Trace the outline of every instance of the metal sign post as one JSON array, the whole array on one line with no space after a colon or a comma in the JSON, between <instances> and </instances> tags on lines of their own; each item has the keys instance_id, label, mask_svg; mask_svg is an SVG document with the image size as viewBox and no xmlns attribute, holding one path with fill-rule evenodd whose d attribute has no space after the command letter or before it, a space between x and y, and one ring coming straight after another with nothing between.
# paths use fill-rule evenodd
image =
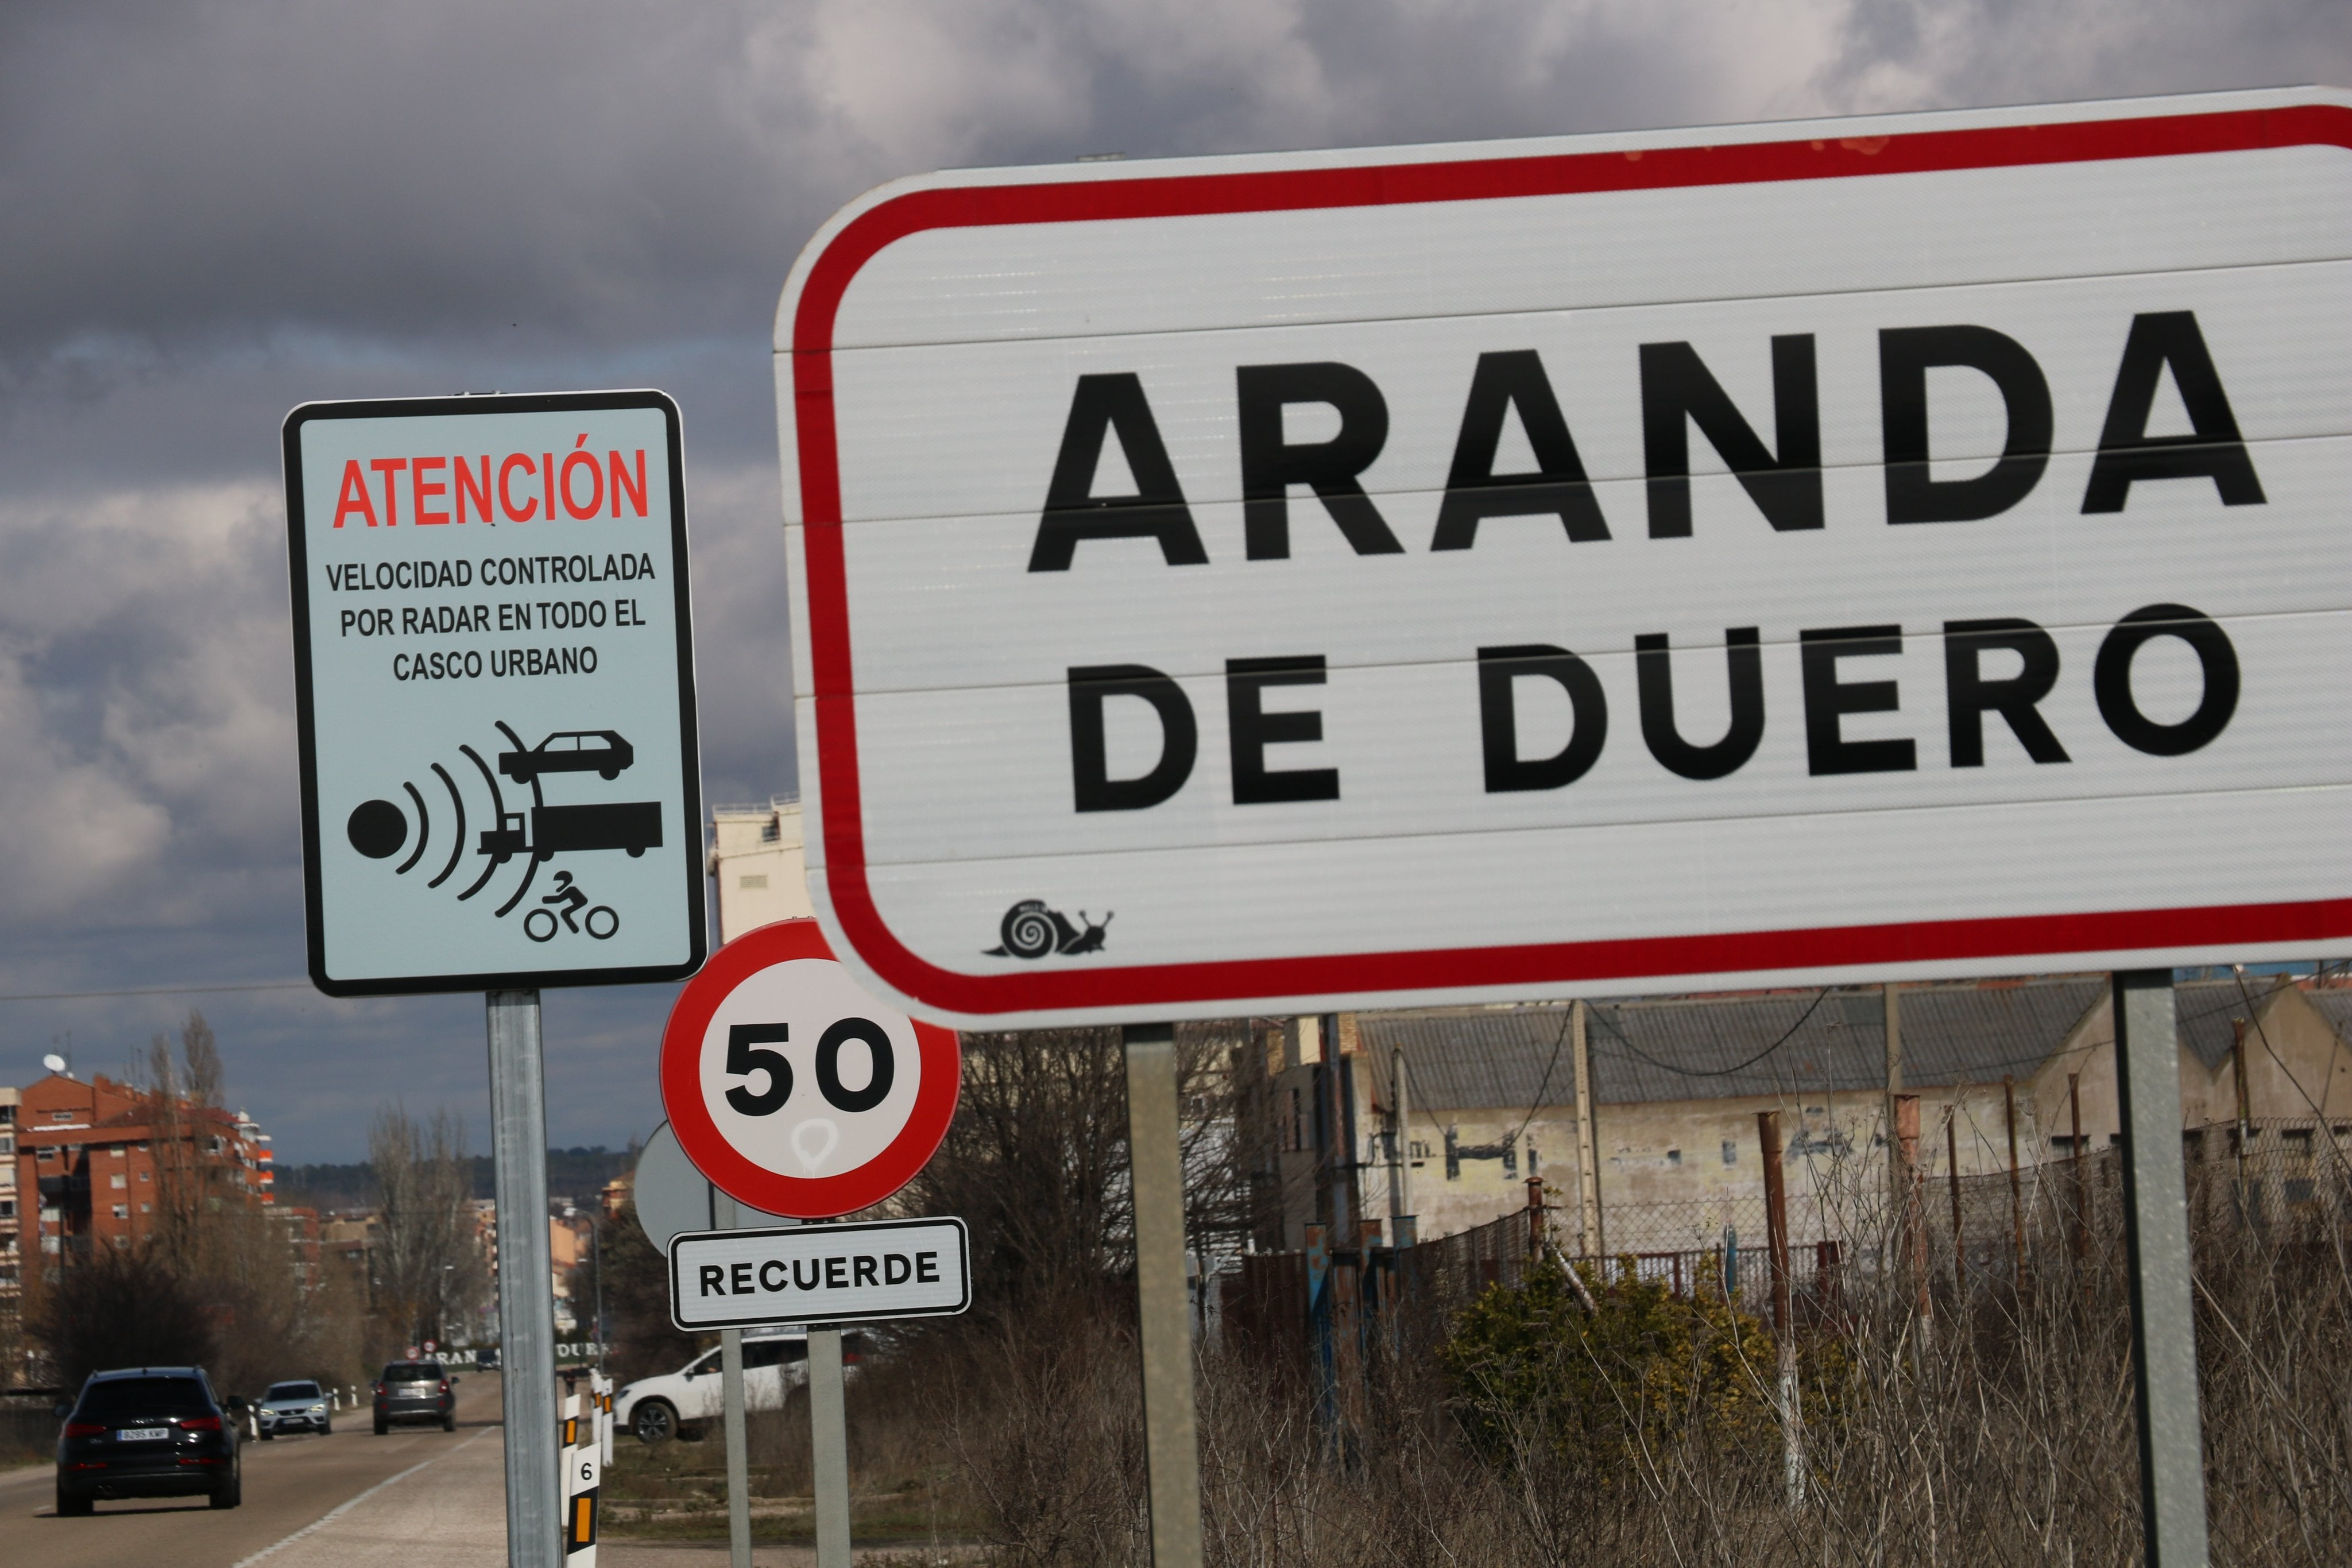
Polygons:
<instances>
[{"instance_id":1,"label":"metal sign post","mask_svg":"<svg viewBox=\"0 0 2352 1568\"><path fill-rule=\"evenodd\" d=\"M2130 1263L2133 1339L2146 1558L2148 1568L2203 1568L2209 1559L2181 1120L2175 998L2168 969L2117 972L2112 981L2116 1071L2124 1132L2124 1196Z\"/></svg>"},{"instance_id":2,"label":"metal sign post","mask_svg":"<svg viewBox=\"0 0 2352 1568\"><path fill-rule=\"evenodd\" d=\"M1190 1312L1185 1276L1183 1185L1172 1025L1130 1025L1124 1030L1140 1328L1149 1500L1153 1568L1199 1568L1202 1556Z\"/></svg>"},{"instance_id":3,"label":"metal sign post","mask_svg":"<svg viewBox=\"0 0 2352 1568\"><path fill-rule=\"evenodd\" d=\"M751 1568L747 1420L741 1329L730 1327L720 1332L723 1420L728 1500L730 1568ZM736 1200L713 1187L710 1197L713 1226L730 1230L740 1223Z\"/></svg>"},{"instance_id":4,"label":"metal sign post","mask_svg":"<svg viewBox=\"0 0 2352 1568\"><path fill-rule=\"evenodd\" d=\"M547 1225L546 1131L539 994L531 990L504 990L487 993L495 1193L499 1226L498 1279L509 1551L511 1568L554 1568L562 1560L559 1454L548 1438L557 1430L551 1241Z\"/></svg>"},{"instance_id":5,"label":"metal sign post","mask_svg":"<svg viewBox=\"0 0 2352 1568\"><path fill-rule=\"evenodd\" d=\"M841 1330L811 1328L808 1340L807 1372L812 1428L817 1568L851 1568L851 1522Z\"/></svg>"}]
</instances>

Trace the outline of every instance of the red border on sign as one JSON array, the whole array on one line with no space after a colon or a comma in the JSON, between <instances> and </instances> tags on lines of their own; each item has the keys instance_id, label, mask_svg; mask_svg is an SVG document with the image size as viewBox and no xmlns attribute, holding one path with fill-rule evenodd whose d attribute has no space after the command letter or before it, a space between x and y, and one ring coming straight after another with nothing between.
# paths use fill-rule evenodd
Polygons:
<instances>
[{"instance_id":1,"label":"red border on sign","mask_svg":"<svg viewBox=\"0 0 2352 1568\"><path fill-rule=\"evenodd\" d=\"M947 1134L960 1090L960 1045L954 1030L912 1019L919 1044L921 1077L914 1108L898 1137L882 1154L854 1170L828 1178L798 1178L782 1175L747 1160L725 1139L704 1103L700 1083L700 1054L710 1021L726 998L758 972L792 960L835 958L814 920L793 919L761 926L723 946L681 990L664 1029L658 1069L665 1112L689 1161L712 1183L739 1201L770 1214L809 1219L832 1218L872 1206L895 1194L924 1166Z\"/></svg>"},{"instance_id":2,"label":"red border on sign","mask_svg":"<svg viewBox=\"0 0 2352 1568\"><path fill-rule=\"evenodd\" d=\"M1853 137L1320 169L928 189L886 200L845 225L811 265L793 314L792 345L827 881L835 916L862 958L908 998L963 1015L1183 1004L1242 998L1412 991L1784 969L2326 940L2352 932L2352 899L1987 918L1618 940L973 975L940 968L906 947L882 920L868 881L864 847L831 359L839 303L864 265L897 240L929 229L1419 204L2071 163L2319 145L2352 148L2352 109L2312 103L2279 108Z\"/></svg>"}]
</instances>

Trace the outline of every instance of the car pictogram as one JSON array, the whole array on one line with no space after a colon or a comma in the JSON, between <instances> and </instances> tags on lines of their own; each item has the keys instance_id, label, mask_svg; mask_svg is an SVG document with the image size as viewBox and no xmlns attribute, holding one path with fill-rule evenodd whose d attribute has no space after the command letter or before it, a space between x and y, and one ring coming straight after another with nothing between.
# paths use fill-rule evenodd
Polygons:
<instances>
[{"instance_id":1,"label":"car pictogram","mask_svg":"<svg viewBox=\"0 0 2352 1568\"><path fill-rule=\"evenodd\" d=\"M519 783L528 784L547 774L593 771L609 782L634 764L634 747L625 738L613 729L551 733L535 747L499 754L499 770Z\"/></svg>"}]
</instances>

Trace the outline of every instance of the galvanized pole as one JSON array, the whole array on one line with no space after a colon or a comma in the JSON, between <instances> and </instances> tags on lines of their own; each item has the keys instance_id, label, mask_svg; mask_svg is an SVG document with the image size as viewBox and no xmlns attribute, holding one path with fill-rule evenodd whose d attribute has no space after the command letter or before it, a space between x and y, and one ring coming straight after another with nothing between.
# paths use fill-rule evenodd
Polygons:
<instances>
[{"instance_id":1,"label":"galvanized pole","mask_svg":"<svg viewBox=\"0 0 2352 1568\"><path fill-rule=\"evenodd\" d=\"M1183 1187L1172 1024L1130 1025L1124 1030L1144 1401L1147 1472L1153 1568L1200 1568L1203 1561L1190 1322L1186 1295ZM1337 1070L1332 1052L1326 1052L1326 1066Z\"/></svg>"},{"instance_id":2,"label":"galvanized pole","mask_svg":"<svg viewBox=\"0 0 2352 1568\"><path fill-rule=\"evenodd\" d=\"M741 1330L725 1329L720 1332L725 1466L727 1479L730 1568L751 1568L751 1555L747 1430ZM737 1201L713 1186L711 1197L714 1228L731 1229L741 1228Z\"/></svg>"},{"instance_id":3,"label":"galvanized pole","mask_svg":"<svg viewBox=\"0 0 2352 1568\"><path fill-rule=\"evenodd\" d=\"M2150 1568L2205 1568L2208 1550L2179 1077L2175 999L2169 969L2116 972L2112 980L2118 1088L2125 1132L2124 1193L2128 1249L2146 1561Z\"/></svg>"},{"instance_id":4,"label":"galvanized pole","mask_svg":"<svg viewBox=\"0 0 2352 1568\"><path fill-rule=\"evenodd\" d=\"M558 1568L562 1557L558 1413L555 1388L551 1240L547 1215L546 1135L540 998L535 989L486 993L496 1209L499 1221L499 1280L509 1563L511 1568Z\"/></svg>"},{"instance_id":5,"label":"galvanized pole","mask_svg":"<svg viewBox=\"0 0 2352 1568\"><path fill-rule=\"evenodd\" d=\"M817 1568L851 1568L851 1526L848 1466L846 1453L842 1335L838 1329L811 1329L808 1335L807 1372L812 1427Z\"/></svg>"}]
</instances>

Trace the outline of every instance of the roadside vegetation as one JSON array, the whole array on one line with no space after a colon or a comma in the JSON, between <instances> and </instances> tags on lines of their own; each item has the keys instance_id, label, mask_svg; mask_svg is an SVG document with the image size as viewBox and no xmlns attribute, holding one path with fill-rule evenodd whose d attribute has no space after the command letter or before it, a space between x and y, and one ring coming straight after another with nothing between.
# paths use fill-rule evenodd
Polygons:
<instances>
[{"instance_id":1,"label":"roadside vegetation","mask_svg":"<svg viewBox=\"0 0 2352 1568\"><path fill-rule=\"evenodd\" d=\"M2052 1180L2081 1201L2034 1209L2013 1249L2007 1185L1998 1188L2000 1248L1956 1270L1948 1235L1922 1249L1861 1240L1834 1297L1794 1317L1795 1429L1785 1424L1776 1333L1703 1265L1680 1296L1625 1259L1570 1269L1555 1260L1448 1310L1409 1312L1370 1337L1358 1374L1318 1388L1302 1359L1231 1337L1202 1349L1197 1381L1208 1561L1219 1568L1807 1564L2065 1564L2137 1561L2140 1531L2126 1271L2110 1155ZM1126 1239L1116 1041L1084 1034L981 1038L958 1131L910 1207L973 1217L985 1293L971 1316L896 1333L849 1391L851 1463L859 1540L923 1553L961 1550L1003 1568L1149 1563L1140 1403ZM2292 1208L2254 1215L2216 1187L2195 1203L2197 1304L2214 1563L2327 1566L2352 1560L2352 1228L2341 1170ZM607 1481L614 1536L724 1536L723 1453L715 1428L701 1441L625 1452ZM752 1421L756 1540L809 1540L806 1415L800 1400ZM1225 1223L1239 1197L1205 1148L1195 1174L1195 1226ZM1822 1194L1863 1212L1878 1194Z\"/></svg>"}]
</instances>

